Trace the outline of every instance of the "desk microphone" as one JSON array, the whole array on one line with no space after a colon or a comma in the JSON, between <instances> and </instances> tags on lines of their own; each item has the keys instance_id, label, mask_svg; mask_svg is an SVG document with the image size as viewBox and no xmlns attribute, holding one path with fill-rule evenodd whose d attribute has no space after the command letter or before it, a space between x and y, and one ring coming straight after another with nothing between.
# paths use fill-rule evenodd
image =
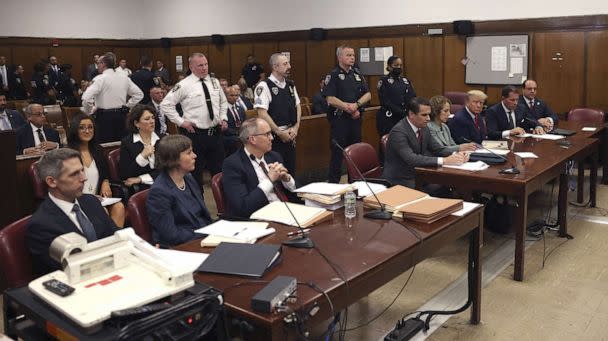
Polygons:
<instances>
[{"instance_id":1,"label":"desk microphone","mask_svg":"<svg viewBox=\"0 0 608 341\"><path fill-rule=\"evenodd\" d=\"M518 168L516 168L514 164L513 164L505 157L496 153L482 145L472 141L466 137L462 137L464 141L470 143L474 143L476 146L488 151L489 152L493 155L498 157L506 161L511 167L512 168L506 168L499 171L500 174L519 174L520 172Z\"/></svg>"},{"instance_id":2,"label":"desk microphone","mask_svg":"<svg viewBox=\"0 0 608 341\"><path fill-rule=\"evenodd\" d=\"M290 247L301 248L314 248L314 242L308 237L308 233L302 228L296 217L286 202L284 201L277 195L280 201L284 203L285 206L294 220L298 227L300 236L290 240L282 242L282 244ZM276 193L280 192L278 191L276 184L269 178L267 167L261 167L265 175L271 182ZM250 154L250 159L257 163L255 156L252 154Z\"/></svg>"},{"instance_id":3,"label":"desk microphone","mask_svg":"<svg viewBox=\"0 0 608 341\"><path fill-rule=\"evenodd\" d=\"M332 144L341 150L349 163L353 165L357 172L359 176L364 182L376 200L380 208L381 209L370 211L364 214L364 217L371 219L391 220L393 215L385 210L385 205L381 203L375 193L371 188L367 180L363 175L357 166L352 160L339 143L334 139L332 139Z\"/></svg>"}]
</instances>

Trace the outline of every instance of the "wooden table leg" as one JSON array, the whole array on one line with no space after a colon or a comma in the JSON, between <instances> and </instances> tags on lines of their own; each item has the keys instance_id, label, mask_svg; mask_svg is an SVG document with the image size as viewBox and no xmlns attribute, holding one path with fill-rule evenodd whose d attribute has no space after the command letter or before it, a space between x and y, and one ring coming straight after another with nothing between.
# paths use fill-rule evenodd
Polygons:
<instances>
[{"instance_id":1,"label":"wooden table leg","mask_svg":"<svg viewBox=\"0 0 608 341\"><path fill-rule=\"evenodd\" d=\"M602 184L607 185L608 185L608 133L608 129L605 128L601 134L600 139L599 153L600 153L602 161L603 174L602 175Z\"/></svg>"},{"instance_id":2,"label":"wooden table leg","mask_svg":"<svg viewBox=\"0 0 608 341\"><path fill-rule=\"evenodd\" d=\"M598 164L598 160L597 153L594 153L591 157L590 181L590 207L596 207L597 174Z\"/></svg>"},{"instance_id":3,"label":"wooden table leg","mask_svg":"<svg viewBox=\"0 0 608 341\"><path fill-rule=\"evenodd\" d=\"M585 165L585 161L584 159L580 161L579 160L577 167L577 173L578 171L577 180L577 201L579 204L583 202L584 198L584 189Z\"/></svg>"},{"instance_id":4,"label":"wooden table leg","mask_svg":"<svg viewBox=\"0 0 608 341\"><path fill-rule=\"evenodd\" d=\"M469 277L472 282L470 292L472 302L471 309L470 324L479 324L481 313L481 274L480 247L482 242L483 220L483 214L480 214L480 223L477 228L470 232L469 237L469 267L470 275Z\"/></svg>"},{"instance_id":5,"label":"wooden table leg","mask_svg":"<svg viewBox=\"0 0 608 341\"><path fill-rule=\"evenodd\" d=\"M524 192L517 200L518 207L515 210L515 243L514 278L517 281L523 281L524 277L524 253L525 249L524 247L526 231L527 217L527 207L528 197Z\"/></svg>"},{"instance_id":6,"label":"wooden table leg","mask_svg":"<svg viewBox=\"0 0 608 341\"><path fill-rule=\"evenodd\" d=\"M559 181L558 208L558 214L559 234L560 237L566 237L568 233L567 230L567 208L568 204L567 200L568 184L568 176L565 172L560 174Z\"/></svg>"}]
</instances>

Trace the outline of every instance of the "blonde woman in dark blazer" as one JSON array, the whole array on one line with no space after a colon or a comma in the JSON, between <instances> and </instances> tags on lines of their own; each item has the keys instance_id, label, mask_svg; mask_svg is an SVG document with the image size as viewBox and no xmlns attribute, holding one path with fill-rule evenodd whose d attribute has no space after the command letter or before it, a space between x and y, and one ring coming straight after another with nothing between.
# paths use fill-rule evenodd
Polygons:
<instances>
[{"instance_id":1,"label":"blonde woman in dark blazer","mask_svg":"<svg viewBox=\"0 0 608 341\"><path fill-rule=\"evenodd\" d=\"M456 144L451 135L450 130L446 123L447 123L450 113L450 101L446 97L438 95L433 97L430 99L431 111L430 115L431 119L427 125L433 138L440 144L449 148L449 150L453 152L460 151L474 151L477 147L472 143Z\"/></svg>"}]
</instances>

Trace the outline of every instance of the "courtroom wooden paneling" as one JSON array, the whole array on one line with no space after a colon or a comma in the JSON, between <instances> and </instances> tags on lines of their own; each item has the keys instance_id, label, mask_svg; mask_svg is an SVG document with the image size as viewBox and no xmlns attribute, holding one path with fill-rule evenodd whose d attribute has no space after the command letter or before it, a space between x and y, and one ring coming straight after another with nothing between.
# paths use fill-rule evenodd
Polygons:
<instances>
[{"instance_id":1,"label":"courtroom wooden paneling","mask_svg":"<svg viewBox=\"0 0 608 341\"><path fill-rule=\"evenodd\" d=\"M152 54L148 56L152 58L154 68L156 68L156 61L161 60L170 73L170 76L172 80L176 78L174 67L172 69L171 64L175 64L171 60L171 48L156 47L152 49Z\"/></svg>"},{"instance_id":2,"label":"courtroom wooden paneling","mask_svg":"<svg viewBox=\"0 0 608 341\"><path fill-rule=\"evenodd\" d=\"M278 42L278 52L290 52L290 63L292 67L290 77L295 83L299 96L306 96L307 88L307 57L306 42L302 41L289 41L285 42ZM314 84L318 87L319 82L315 80ZM307 97L311 98L311 93ZM318 91L317 87L316 91Z\"/></svg>"},{"instance_id":3,"label":"courtroom wooden paneling","mask_svg":"<svg viewBox=\"0 0 608 341\"><path fill-rule=\"evenodd\" d=\"M209 71L214 73L217 78L228 78L230 74L230 52L231 48L229 44L221 45L209 44Z\"/></svg>"},{"instance_id":4,"label":"courtroom wooden paneling","mask_svg":"<svg viewBox=\"0 0 608 341\"><path fill-rule=\"evenodd\" d=\"M141 49L137 47L131 47L133 48L125 47L114 47L113 50L117 57L116 63L118 68L118 62L122 59L126 59L127 63L127 67L133 72L134 72L140 68L140 57Z\"/></svg>"},{"instance_id":5,"label":"courtroom wooden paneling","mask_svg":"<svg viewBox=\"0 0 608 341\"><path fill-rule=\"evenodd\" d=\"M387 38L377 38L369 40L369 47L380 47L393 46L393 54L399 56L403 58L403 38L398 37L394 38L389 37ZM377 84L381 76L366 76L372 97L370 104L375 106L380 105L377 92Z\"/></svg>"},{"instance_id":6,"label":"courtroom wooden paneling","mask_svg":"<svg viewBox=\"0 0 608 341\"><path fill-rule=\"evenodd\" d=\"M81 64L81 75L83 79L86 74L86 69L88 65L93 63L93 55L101 55L110 50L105 47L97 46L96 47L86 46L81 49L82 50L81 57L82 55Z\"/></svg>"},{"instance_id":7,"label":"courtroom wooden paneling","mask_svg":"<svg viewBox=\"0 0 608 341\"><path fill-rule=\"evenodd\" d=\"M587 63L586 101L586 106L590 107L599 108L606 112L608 111L608 97L606 93L606 85L608 81L608 58L604 58L608 52L608 31L596 31L587 33L587 55L586 59Z\"/></svg>"},{"instance_id":8,"label":"courtroom wooden paneling","mask_svg":"<svg viewBox=\"0 0 608 341\"><path fill-rule=\"evenodd\" d=\"M189 45L188 48L188 56L189 56L196 52L205 54L208 58L209 50L209 45L207 44L198 44L196 45ZM187 67L188 63L187 57L184 61L184 62Z\"/></svg>"},{"instance_id":9,"label":"courtroom wooden paneling","mask_svg":"<svg viewBox=\"0 0 608 341\"><path fill-rule=\"evenodd\" d=\"M11 65L15 63L20 63L19 61L15 61L13 58L12 54L12 50L10 47L6 46L0 46L0 56L4 56L6 59L6 65Z\"/></svg>"},{"instance_id":10,"label":"courtroom wooden paneling","mask_svg":"<svg viewBox=\"0 0 608 341\"><path fill-rule=\"evenodd\" d=\"M307 41L307 59L308 63L307 68L307 80L306 91L300 94L311 98L318 90L319 79L323 76L328 74L335 66L337 62L335 55L335 41L325 40L327 41Z\"/></svg>"},{"instance_id":11,"label":"courtroom wooden paneling","mask_svg":"<svg viewBox=\"0 0 608 341\"><path fill-rule=\"evenodd\" d=\"M532 61L535 65L535 76L542 96L538 95L548 102L554 111L563 113L569 111L571 108L584 105L584 98L583 94L585 71L585 60L584 56L585 32L550 32L548 33L534 33L533 49L535 52Z\"/></svg>"},{"instance_id":12,"label":"courtroom wooden paneling","mask_svg":"<svg viewBox=\"0 0 608 341\"><path fill-rule=\"evenodd\" d=\"M406 72L406 76L411 80L415 89L417 96L428 98L443 92L443 44L442 37L435 37L424 36L420 37L404 37L404 68Z\"/></svg>"},{"instance_id":13,"label":"courtroom wooden paneling","mask_svg":"<svg viewBox=\"0 0 608 341\"><path fill-rule=\"evenodd\" d=\"M173 46L170 50L170 59L164 62L165 67L169 69L171 74L171 82L174 83L176 82L179 75L184 74L186 70L188 70L188 46ZM177 72L176 67L176 56L182 56L182 71ZM156 68L156 65L153 66Z\"/></svg>"},{"instance_id":14,"label":"courtroom wooden paneling","mask_svg":"<svg viewBox=\"0 0 608 341\"><path fill-rule=\"evenodd\" d=\"M51 47L49 52L49 56L53 55L57 57L59 64L72 64L72 77L76 80L82 79L82 72L83 68L82 59L82 48L78 47Z\"/></svg>"},{"instance_id":15,"label":"courtroom wooden paneling","mask_svg":"<svg viewBox=\"0 0 608 341\"><path fill-rule=\"evenodd\" d=\"M30 81L33 74L33 66L38 62L49 57L49 48L41 48L29 46L23 46L21 47L13 47L13 59L19 63L23 64L25 70L24 71L23 78L28 86Z\"/></svg>"},{"instance_id":16,"label":"courtroom wooden paneling","mask_svg":"<svg viewBox=\"0 0 608 341\"><path fill-rule=\"evenodd\" d=\"M483 91L488 95L488 97L486 101L486 104L491 105L498 103L502 98L501 93L503 86L499 85L489 85L484 88L486 89L480 89ZM521 89L522 88L518 87L517 88L521 95Z\"/></svg>"},{"instance_id":17,"label":"courtroom wooden paneling","mask_svg":"<svg viewBox=\"0 0 608 341\"><path fill-rule=\"evenodd\" d=\"M465 84L465 67L461 62L466 55L465 48L466 41L464 37L453 35L446 35L443 40L444 47L443 48L443 92L450 91L461 91L465 92L476 88Z\"/></svg>"},{"instance_id":18,"label":"courtroom wooden paneling","mask_svg":"<svg viewBox=\"0 0 608 341\"><path fill-rule=\"evenodd\" d=\"M263 65L266 75L269 76L272 70L269 64L269 58L273 53L282 52L278 50L278 42L273 41L271 42L259 42L253 44L253 54L258 62ZM245 63L245 59L242 63L241 68Z\"/></svg>"},{"instance_id":19,"label":"courtroom wooden paneling","mask_svg":"<svg viewBox=\"0 0 608 341\"><path fill-rule=\"evenodd\" d=\"M241 74L241 69L245 64L247 55L253 54L253 44L249 43L236 43L230 45L230 73L217 76L228 79L229 84L234 84L239 78ZM263 64L265 69L268 69L267 63L264 63L264 61L258 59L257 62Z\"/></svg>"}]
</instances>

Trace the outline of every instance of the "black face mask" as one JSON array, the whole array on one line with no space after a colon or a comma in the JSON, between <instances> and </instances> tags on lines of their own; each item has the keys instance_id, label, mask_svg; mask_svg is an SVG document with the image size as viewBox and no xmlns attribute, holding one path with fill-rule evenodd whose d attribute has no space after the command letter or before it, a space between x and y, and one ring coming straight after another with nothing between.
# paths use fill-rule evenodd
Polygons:
<instances>
[{"instance_id":1,"label":"black face mask","mask_svg":"<svg viewBox=\"0 0 608 341\"><path fill-rule=\"evenodd\" d=\"M392 75L390 76L396 77L400 76L402 72L402 69L400 68L393 68L390 73Z\"/></svg>"}]
</instances>

